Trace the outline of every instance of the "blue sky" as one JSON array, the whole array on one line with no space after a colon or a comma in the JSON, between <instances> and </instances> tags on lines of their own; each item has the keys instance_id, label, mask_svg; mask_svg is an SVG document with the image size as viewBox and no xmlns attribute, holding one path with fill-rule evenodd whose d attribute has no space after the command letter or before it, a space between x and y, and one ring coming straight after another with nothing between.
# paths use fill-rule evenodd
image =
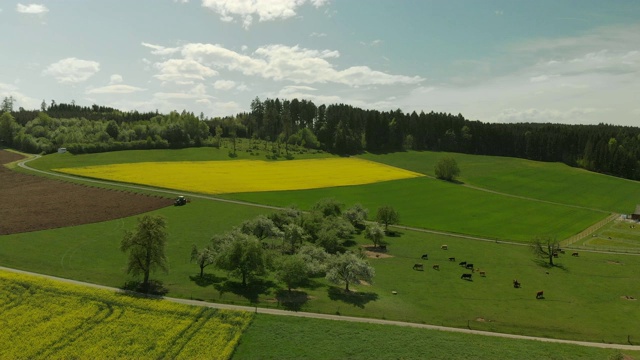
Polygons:
<instances>
[{"instance_id":1,"label":"blue sky","mask_svg":"<svg viewBox=\"0 0 640 360\"><path fill-rule=\"evenodd\" d=\"M0 97L14 96L17 107L40 108L41 100L106 105L126 110L155 111L185 110L208 116L225 116L248 110L252 98L305 98L318 104L345 103L368 109L461 113L467 118L487 122L541 122L640 125L640 1L544 0L531 1L425 0L42 0L36 3L0 1Z\"/></svg>"}]
</instances>

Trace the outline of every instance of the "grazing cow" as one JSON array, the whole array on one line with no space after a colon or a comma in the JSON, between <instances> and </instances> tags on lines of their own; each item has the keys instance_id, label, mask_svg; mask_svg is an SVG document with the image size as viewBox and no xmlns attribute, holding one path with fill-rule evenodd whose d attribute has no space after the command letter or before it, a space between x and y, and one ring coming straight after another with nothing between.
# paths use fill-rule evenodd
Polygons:
<instances>
[{"instance_id":1,"label":"grazing cow","mask_svg":"<svg viewBox=\"0 0 640 360\"><path fill-rule=\"evenodd\" d=\"M543 291L538 291L536 295L536 299L544 299L544 295Z\"/></svg>"},{"instance_id":2,"label":"grazing cow","mask_svg":"<svg viewBox=\"0 0 640 360\"><path fill-rule=\"evenodd\" d=\"M466 267L467 262L465 261L461 262L460 261L459 265L464 267L465 265Z\"/></svg>"},{"instance_id":3,"label":"grazing cow","mask_svg":"<svg viewBox=\"0 0 640 360\"><path fill-rule=\"evenodd\" d=\"M461 275L461 279L466 280L472 280L472 274L466 273L465 273Z\"/></svg>"},{"instance_id":4,"label":"grazing cow","mask_svg":"<svg viewBox=\"0 0 640 360\"><path fill-rule=\"evenodd\" d=\"M573 251L572 256L577 257L579 256L579 253L578 252L574 252Z\"/></svg>"},{"instance_id":5,"label":"grazing cow","mask_svg":"<svg viewBox=\"0 0 640 360\"><path fill-rule=\"evenodd\" d=\"M414 264L413 269L414 270L418 270L423 271L424 269L424 268L423 264Z\"/></svg>"},{"instance_id":6,"label":"grazing cow","mask_svg":"<svg viewBox=\"0 0 640 360\"><path fill-rule=\"evenodd\" d=\"M472 269L474 268L474 264L470 263L467 263L466 265L466 269Z\"/></svg>"},{"instance_id":7,"label":"grazing cow","mask_svg":"<svg viewBox=\"0 0 640 360\"><path fill-rule=\"evenodd\" d=\"M559 256L557 252L554 252L553 255L554 258L558 258Z\"/></svg>"},{"instance_id":8,"label":"grazing cow","mask_svg":"<svg viewBox=\"0 0 640 360\"><path fill-rule=\"evenodd\" d=\"M435 264L434 266L433 264L433 269L436 270L440 270L439 264Z\"/></svg>"},{"instance_id":9,"label":"grazing cow","mask_svg":"<svg viewBox=\"0 0 640 360\"><path fill-rule=\"evenodd\" d=\"M517 279L515 279L514 278L513 283L514 288L520 288L521 286L520 281L519 283Z\"/></svg>"},{"instance_id":10,"label":"grazing cow","mask_svg":"<svg viewBox=\"0 0 640 360\"><path fill-rule=\"evenodd\" d=\"M428 260L428 254L423 254L421 257L422 260Z\"/></svg>"},{"instance_id":11,"label":"grazing cow","mask_svg":"<svg viewBox=\"0 0 640 360\"><path fill-rule=\"evenodd\" d=\"M450 256L449 261L455 262L455 257L451 257Z\"/></svg>"},{"instance_id":12,"label":"grazing cow","mask_svg":"<svg viewBox=\"0 0 640 360\"><path fill-rule=\"evenodd\" d=\"M485 277L486 276L486 272L484 271L479 271L480 276Z\"/></svg>"},{"instance_id":13,"label":"grazing cow","mask_svg":"<svg viewBox=\"0 0 640 360\"><path fill-rule=\"evenodd\" d=\"M444 250L448 250L448 245L441 245L441 249Z\"/></svg>"}]
</instances>

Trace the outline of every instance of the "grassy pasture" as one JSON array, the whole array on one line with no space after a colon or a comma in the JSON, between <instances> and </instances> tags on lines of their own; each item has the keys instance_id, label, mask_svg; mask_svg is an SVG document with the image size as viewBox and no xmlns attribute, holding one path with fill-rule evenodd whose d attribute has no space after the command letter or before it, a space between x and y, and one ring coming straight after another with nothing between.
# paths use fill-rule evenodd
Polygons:
<instances>
[{"instance_id":1,"label":"grassy pasture","mask_svg":"<svg viewBox=\"0 0 640 360\"><path fill-rule=\"evenodd\" d=\"M198 266L189 262L191 244L205 245L213 234L224 231L266 210L229 204L198 200L186 206L161 209L156 212L166 217L169 228L168 254L170 265L170 274L155 274L153 278L161 280L172 296L219 302L388 319L511 333L583 340L625 343L629 334L633 342L640 342L637 324L640 320L639 302L620 298L625 295L640 298L636 285L640 271L640 257L632 256L583 253L579 258L564 256L558 260L564 268L547 269L538 265L527 247L470 240L406 231L398 237L388 238L390 258L370 258L377 274L371 286L352 286L357 292L346 296L338 286L334 286L319 278L296 290L294 301L288 302L285 286L268 277L252 283L246 289L239 286L238 279L229 279L226 273L207 267L205 279L198 279ZM40 232L1 236L0 265L113 286L121 286L130 279L122 272L127 257L118 250L123 230L134 228L135 218ZM458 266L458 261L470 261L488 274L485 278L474 274L473 282L461 280L460 275L467 271ZM543 301L534 299L537 290L544 290L547 298ZM425 263L425 271L414 271L410 268L416 263ZM524 285L516 290L510 285L514 277ZM440 272L430 268L433 263L440 264ZM429 253L429 260L419 260L423 253ZM354 240L360 244L366 242L358 235ZM440 250L440 244L448 244L449 250ZM448 262L450 256L456 257L456 262Z\"/></svg>"},{"instance_id":2,"label":"grassy pasture","mask_svg":"<svg viewBox=\"0 0 640 360\"><path fill-rule=\"evenodd\" d=\"M0 334L0 358L9 359L130 358L229 359L241 335L253 317L253 313L200 308L158 300L143 299L100 289L95 289L0 270L0 308L2 312L2 330Z\"/></svg>"},{"instance_id":3,"label":"grassy pasture","mask_svg":"<svg viewBox=\"0 0 640 360\"><path fill-rule=\"evenodd\" d=\"M409 152L384 154L365 154L360 157L421 173L434 176L434 166L441 157L448 155L455 158L461 171L460 181L467 184L495 191L565 204L569 204L619 213L631 213L640 201L640 182L627 180L591 172L559 163L546 163L506 157L481 156L455 153L421 152Z\"/></svg>"},{"instance_id":4,"label":"grassy pasture","mask_svg":"<svg viewBox=\"0 0 640 360\"><path fill-rule=\"evenodd\" d=\"M589 249L594 249L636 252L640 251L640 223L634 221L618 219L609 223L591 235L571 245Z\"/></svg>"},{"instance_id":5,"label":"grassy pasture","mask_svg":"<svg viewBox=\"0 0 640 360\"><path fill-rule=\"evenodd\" d=\"M564 359L606 359L619 353L615 350L592 348L574 345L558 344L527 340L517 340L394 326L372 324L339 322L328 320L311 319L257 314L242 338L233 355L233 359L368 359L410 359L414 358L435 359ZM640 353L632 351L620 352L629 357L640 358Z\"/></svg>"},{"instance_id":6,"label":"grassy pasture","mask_svg":"<svg viewBox=\"0 0 640 360\"><path fill-rule=\"evenodd\" d=\"M391 205L399 212L402 225L473 235L503 240L518 241L528 241L534 236L540 234L551 234L559 239L563 239L579 232L596 222L606 217L606 213L527 200L481 191L434 179L424 177L355 186L308 190L253 193L223 194L222 197L263 204L282 206L295 205L303 209L308 209L318 200L329 197L334 197L348 206L359 202L371 211L370 217L374 218L376 209L383 205Z\"/></svg>"}]
</instances>

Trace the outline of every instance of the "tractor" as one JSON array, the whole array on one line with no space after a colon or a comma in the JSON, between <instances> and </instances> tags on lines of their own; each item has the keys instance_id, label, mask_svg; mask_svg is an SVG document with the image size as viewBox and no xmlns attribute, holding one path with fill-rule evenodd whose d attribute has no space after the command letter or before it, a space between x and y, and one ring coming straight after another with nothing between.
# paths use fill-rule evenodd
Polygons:
<instances>
[{"instance_id":1,"label":"tractor","mask_svg":"<svg viewBox=\"0 0 640 360\"><path fill-rule=\"evenodd\" d=\"M178 196L174 202L174 206L182 206L187 204L187 199L183 196Z\"/></svg>"}]
</instances>

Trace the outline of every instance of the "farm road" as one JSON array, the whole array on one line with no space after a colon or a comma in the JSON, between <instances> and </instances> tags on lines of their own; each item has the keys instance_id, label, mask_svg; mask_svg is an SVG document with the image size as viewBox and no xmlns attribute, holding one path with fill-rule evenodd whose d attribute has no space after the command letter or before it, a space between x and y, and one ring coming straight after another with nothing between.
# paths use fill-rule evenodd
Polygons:
<instances>
[{"instance_id":1,"label":"farm road","mask_svg":"<svg viewBox=\"0 0 640 360\"><path fill-rule=\"evenodd\" d=\"M279 207L222 198L200 194L159 188L128 184L69 175L36 169L25 164L40 157L40 155L32 155L31 157L18 162L18 166L26 170L64 179L77 180L99 184L146 191L152 191L176 196L181 195L186 195L190 197L209 200L263 208L275 210L283 210ZM503 244L522 246L528 246L527 244L505 241L474 236L434 230L397 225L390 225L394 228L420 232L461 238L465 239ZM495 193L500 195L516 197L529 200L549 203L559 205L582 208L583 207L551 202L530 198L507 194L466 185L464 185L479 190ZM640 256L640 253L622 253L605 251L580 249L580 251L589 252L613 254L634 255ZM598 209L589 209L596 211L603 211Z\"/></svg>"},{"instance_id":2,"label":"farm road","mask_svg":"<svg viewBox=\"0 0 640 360\"><path fill-rule=\"evenodd\" d=\"M285 310L212 303L194 300L166 297L162 297L164 300L187 305L229 310L242 311L282 316L290 316L330 320L388 325L400 326L470 334L507 338L525 340L530 340L554 343L558 343L600 348L640 351L640 346L636 345L613 344L609 343L597 343L581 341L526 336L511 334L490 332L470 329L448 327L388 320L334 315L315 313L289 311ZM62 282L101 289L110 291L123 292L121 289L52 276L14 269L2 267L0 265L0 270L21 274L25 274Z\"/></svg>"}]
</instances>

